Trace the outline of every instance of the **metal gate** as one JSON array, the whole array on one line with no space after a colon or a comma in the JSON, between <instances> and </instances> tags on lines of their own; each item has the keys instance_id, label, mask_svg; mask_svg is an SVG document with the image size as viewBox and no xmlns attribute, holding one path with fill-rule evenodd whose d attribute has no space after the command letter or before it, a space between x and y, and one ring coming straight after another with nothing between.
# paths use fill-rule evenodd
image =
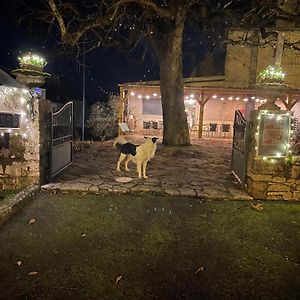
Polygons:
<instances>
[{"instance_id":1,"label":"metal gate","mask_svg":"<svg viewBox=\"0 0 300 300\"><path fill-rule=\"evenodd\" d=\"M52 113L52 122L51 126L52 130L51 155L51 166L50 177L52 178L55 176L67 167L72 164L72 149L73 127L73 102L67 102L62 108L57 111Z\"/></svg>"},{"instance_id":2,"label":"metal gate","mask_svg":"<svg viewBox=\"0 0 300 300\"><path fill-rule=\"evenodd\" d=\"M247 124L245 119L241 112L238 109L236 112L235 110L234 127L232 153L231 168L233 173L239 181L240 183L245 184L247 164L247 145L246 141L247 137Z\"/></svg>"}]
</instances>

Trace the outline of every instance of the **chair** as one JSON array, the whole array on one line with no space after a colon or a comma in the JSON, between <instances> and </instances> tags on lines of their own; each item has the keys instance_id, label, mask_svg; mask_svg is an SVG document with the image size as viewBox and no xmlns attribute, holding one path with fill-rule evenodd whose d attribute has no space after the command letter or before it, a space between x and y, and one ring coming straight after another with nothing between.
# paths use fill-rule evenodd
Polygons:
<instances>
[{"instance_id":1,"label":"chair","mask_svg":"<svg viewBox=\"0 0 300 300\"><path fill-rule=\"evenodd\" d=\"M151 126L151 122L147 121L143 121L143 134L145 135L149 135L150 133Z\"/></svg>"},{"instance_id":2,"label":"chair","mask_svg":"<svg viewBox=\"0 0 300 300\"><path fill-rule=\"evenodd\" d=\"M216 136L217 134L217 124L215 123L211 123L210 122L209 127L210 136Z\"/></svg>"},{"instance_id":3,"label":"chair","mask_svg":"<svg viewBox=\"0 0 300 300\"><path fill-rule=\"evenodd\" d=\"M229 137L230 135L230 124L221 124L221 129L223 134L222 137Z\"/></svg>"},{"instance_id":4,"label":"chair","mask_svg":"<svg viewBox=\"0 0 300 300\"><path fill-rule=\"evenodd\" d=\"M152 126L153 132L152 133L153 135L157 135L159 132L159 125L157 121L152 121Z\"/></svg>"},{"instance_id":5,"label":"chair","mask_svg":"<svg viewBox=\"0 0 300 300\"><path fill-rule=\"evenodd\" d=\"M130 130L127 124L128 123L118 123L118 125L121 131L125 134L128 132L130 132Z\"/></svg>"}]
</instances>

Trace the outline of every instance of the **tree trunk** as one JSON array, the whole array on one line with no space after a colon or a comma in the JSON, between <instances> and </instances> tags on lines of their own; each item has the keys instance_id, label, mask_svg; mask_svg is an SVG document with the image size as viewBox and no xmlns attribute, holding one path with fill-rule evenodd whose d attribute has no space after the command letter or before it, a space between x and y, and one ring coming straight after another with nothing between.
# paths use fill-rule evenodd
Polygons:
<instances>
[{"instance_id":1,"label":"tree trunk","mask_svg":"<svg viewBox=\"0 0 300 300\"><path fill-rule=\"evenodd\" d=\"M181 146L190 145L190 139L184 103L184 94L182 68L182 38L184 26L184 17L180 11L172 24L169 28L167 34L167 38L163 46L156 44L156 47L163 47L160 52L159 58L160 66L160 85L162 101L163 119L164 128L163 133L163 144L171 146Z\"/></svg>"}]
</instances>

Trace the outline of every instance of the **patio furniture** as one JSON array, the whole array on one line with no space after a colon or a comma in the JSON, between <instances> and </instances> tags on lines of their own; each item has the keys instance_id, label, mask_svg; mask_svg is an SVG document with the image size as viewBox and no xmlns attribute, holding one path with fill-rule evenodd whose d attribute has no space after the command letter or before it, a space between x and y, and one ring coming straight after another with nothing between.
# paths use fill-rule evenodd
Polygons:
<instances>
[{"instance_id":1,"label":"patio furniture","mask_svg":"<svg viewBox=\"0 0 300 300\"><path fill-rule=\"evenodd\" d=\"M151 123L150 121L143 121L143 134L146 135L150 135Z\"/></svg>"},{"instance_id":2,"label":"patio furniture","mask_svg":"<svg viewBox=\"0 0 300 300\"><path fill-rule=\"evenodd\" d=\"M152 124L151 128L152 126L151 134L154 135L158 135L159 131L159 125L157 121L152 121L151 124L152 122L151 126Z\"/></svg>"},{"instance_id":3,"label":"patio furniture","mask_svg":"<svg viewBox=\"0 0 300 300\"><path fill-rule=\"evenodd\" d=\"M229 137L230 135L230 129L231 125L229 124L221 124L221 137Z\"/></svg>"},{"instance_id":4,"label":"patio furniture","mask_svg":"<svg viewBox=\"0 0 300 300\"><path fill-rule=\"evenodd\" d=\"M127 124L128 123L118 123L118 125L121 131L125 134L129 132L130 132L130 130Z\"/></svg>"},{"instance_id":5,"label":"patio furniture","mask_svg":"<svg viewBox=\"0 0 300 300\"><path fill-rule=\"evenodd\" d=\"M216 137L217 133L217 123L210 123L209 126L209 132L211 137L214 136L212 137Z\"/></svg>"}]
</instances>

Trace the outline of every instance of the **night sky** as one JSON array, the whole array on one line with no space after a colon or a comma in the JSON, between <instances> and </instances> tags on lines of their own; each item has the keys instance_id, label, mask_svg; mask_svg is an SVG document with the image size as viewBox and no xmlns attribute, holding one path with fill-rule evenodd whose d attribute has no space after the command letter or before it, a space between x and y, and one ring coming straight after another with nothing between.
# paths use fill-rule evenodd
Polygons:
<instances>
[{"instance_id":1,"label":"night sky","mask_svg":"<svg viewBox=\"0 0 300 300\"><path fill-rule=\"evenodd\" d=\"M46 82L44 87L47 91L47 98L52 101L57 102L66 102L70 100L82 100L82 69L76 59L74 54L66 53L61 53L61 48L58 40L55 40L53 34L47 33L39 28L31 29L27 28L23 25L19 26L12 22L8 19L4 21L0 19L0 33L1 37L0 60L0 68L9 73L14 69L18 67L18 62L17 58L20 54L30 51L37 53L44 57L48 63L44 70L52 75ZM146 57L142 60L144 50L141 46L140 49L129 55L116 48L99 48L90 52L86 56L86 99L87 103L91 104L98 100L105 101L108 97L109 93L118 94L119 92L118 84L122 83L152 80L159 80L159 68L155 57L149 46ZM185 78L191 75L193 67L200 61L204 54L203 45L196 47L194 41L198 41L201 33L193 27L192 31L187 25L189 36L195 36L188 39L184 45L183 66L183 74Z\"/></svg>"},{"instance_id":2,"label":"night sky","mask_svg":"<svg viewBox=\"0 0 300 300\"><path fill-rule=\"evenodd\" d=\"M49 72L52 76L47 82L46 86L48 98L53 101L64 102L68 100L66 97L77 100L81 100L82 94L82 69L74 56L70 54L62 54L57 50L59 45L57 41L41 35L29 32L24 28L5 22L0 22L0 33L2 40L0 51L0 68L9 73L14 69L18 67L18 62L17 58L21 52L33 51L45 57L48 63L45 68L45 72ZM87 93L86 98L88 103L92 103L98 100L103 101L107 98L108 93L119 94L118 84L126 82L145 80L159 80L159 70L154 57L148 55L145 61L141 61L138 55L131 57L115 49L102 49L100 48L90 53L86 56L86 87Z\"/></svg>"}]
</instances>

